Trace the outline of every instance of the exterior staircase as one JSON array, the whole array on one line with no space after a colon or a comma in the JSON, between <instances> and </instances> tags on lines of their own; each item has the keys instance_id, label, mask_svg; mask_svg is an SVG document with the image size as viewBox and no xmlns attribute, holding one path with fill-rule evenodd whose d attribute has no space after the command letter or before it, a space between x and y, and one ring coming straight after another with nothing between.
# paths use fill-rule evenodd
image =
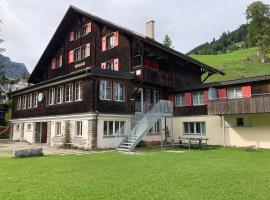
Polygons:
<instances>
[{"instance_id":1,"label":"exterior staircase","mask_svg":"<svg viewBox=\"0 0 270 200\"><path fill-rule=\"evenodd\" d=\"M117 151L121 151L128 152L133 151L136 146L143 138L149 131L157 121L161 119L161 117L171 117L173 112L173 103L170 101L164 100L160 100L159 102L154 105L151 109L139 118L137 116L133 116L136 120L134 127L130 130L128 134L127 133L116 149Z\"/></svg>"}]
</instances>

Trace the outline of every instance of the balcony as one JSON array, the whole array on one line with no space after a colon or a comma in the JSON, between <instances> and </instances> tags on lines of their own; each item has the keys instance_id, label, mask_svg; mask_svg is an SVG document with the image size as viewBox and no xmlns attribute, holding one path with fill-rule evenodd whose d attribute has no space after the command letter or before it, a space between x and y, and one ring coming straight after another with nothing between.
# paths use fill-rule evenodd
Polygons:
<instances>
[{"instance_id":1,"label":"balcony","mask_svg":"<svg viewBox=\"0 0 270 200\"><path fill-rule=\"evenodd\" d=\"M171 87L181 87L181 77L173 75L173 73L166 72L148 68L139 68L135 70L135 76L137 80L145 81L150 83L164 86Z\"/></svg>"},{"instance_id":2,"label":"balcony","mask_svg":"<svg viewBox=\"0 0 270 200\"><path fill-rule=\"evenodd\" d=\"M220 100L220 99L216 100L212 100L208 102L208 114L234 114L255 113L263 113L270 112L270 94L256 94L249 98L229 99L224 99Z\"/></svg>"}]
</instances>

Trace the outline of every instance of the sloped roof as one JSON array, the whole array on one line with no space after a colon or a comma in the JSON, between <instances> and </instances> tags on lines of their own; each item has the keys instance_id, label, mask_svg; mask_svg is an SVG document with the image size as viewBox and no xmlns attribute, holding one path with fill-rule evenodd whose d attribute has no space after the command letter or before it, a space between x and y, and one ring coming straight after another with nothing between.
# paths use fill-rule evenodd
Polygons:
<instances>
[{"instance_id":1,"label":"sloped roof","mask_svg":"<svg viewBox=\"0 0 270 200\"><path fill-rule=\"evenodd\" d=\"M109 27L111 27L115 29L118 29L124 32L128 35L130 35L139 39L158 48L176 56L182 59L184 59L191 63L193 63L203 68L212 73L216 73L219 74L224 75L225 73L210 66L197 60L164 45L146 36L116 24L109 21L101 18L95 15L91 14L72 5L71 5L67 11L55 32L38 62L34 69L29 78L29 82L36 82L33 76L37 73L41 73L37 71L38 66L41 66L46 67L48 66L44 66L45 57L50 51L54 42L57 42L59 36L63 35L63 34L67 28L65 28L64 24L68 24L70 19L73 15L77 13L90 18Z\"/></svg>"}]
</instances>

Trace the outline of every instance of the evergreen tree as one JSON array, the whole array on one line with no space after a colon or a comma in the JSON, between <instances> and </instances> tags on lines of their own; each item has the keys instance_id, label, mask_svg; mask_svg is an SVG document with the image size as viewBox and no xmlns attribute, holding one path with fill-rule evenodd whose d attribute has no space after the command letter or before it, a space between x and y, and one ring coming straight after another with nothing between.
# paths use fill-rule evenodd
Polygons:
<instances>
[{"instance_id":1,"label":"evergreen tree","mask_svg":"<svg viewBox=\"0 0 270 200\"><path fill-rule=\"evenodd\" d=\"M163 39L163 44L167 47L171 47L172 45L172 41L168 34L166 34L164 40Z\"/></svg>"},{"instance_id":2,"label":"evergreen tree","mask_svg":"<svg viewBox=\"0 0 270 200\"><path fill-rule=\"evenodd\" d=\"M249 26L248 27L248 41L249 45L257 45L258 47L258 55L262 63L264 63L268 61L268 59L267 55L269 51L270 47L270 6L261 2L262 1L258 1L250 4L247 8L246 13L246 17L248 21Z\"/></svg>"}]
</instances>

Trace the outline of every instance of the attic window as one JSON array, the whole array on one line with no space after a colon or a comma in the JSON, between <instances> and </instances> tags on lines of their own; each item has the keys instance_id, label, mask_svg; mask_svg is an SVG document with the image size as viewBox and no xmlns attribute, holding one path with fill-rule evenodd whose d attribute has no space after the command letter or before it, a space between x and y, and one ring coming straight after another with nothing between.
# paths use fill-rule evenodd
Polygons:
<instances>
[{"instance_id":1,"label":"attic window","mask_svg":"<svg viewBox=\"0 0 270 200\"><path fill-rule=\"evenodd\" d=\"M75 32L74 38L75 40L80 38L80 30L79 30Z\"/></svg>"}]
</instances>

